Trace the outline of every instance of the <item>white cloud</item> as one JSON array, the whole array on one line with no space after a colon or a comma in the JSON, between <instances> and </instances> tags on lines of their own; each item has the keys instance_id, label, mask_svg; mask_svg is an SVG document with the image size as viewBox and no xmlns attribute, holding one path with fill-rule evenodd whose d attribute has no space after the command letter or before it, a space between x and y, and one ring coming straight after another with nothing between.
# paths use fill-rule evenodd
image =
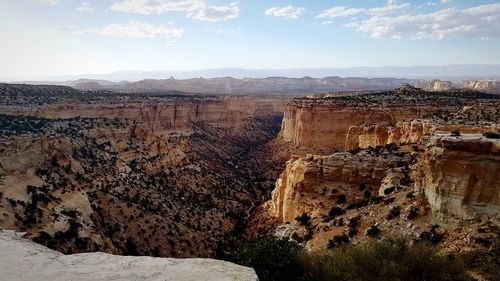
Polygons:
<instances>
[{"instance_id":1,"label":"white cloud","mask_svg":"<svg viewBox=\"0 0 500 281\"><path fill-rule=\"evenodd\" d=\"M110 9L116 11L130 13L143 14L147 15L155 13L159 14L167 12L183 12L192 11L203 8L206 5L204 1L200 0L122 0L111 5Z\"/></svg>"},{"instance_id":2,"label":"white cloud","mask_svg":"<svg viewBox=\"0 0 500 281\"><path fill-rule=\"evenodd\" d=\"M172 25L159 26L155 26L151 24L141 22L133 21L126 24L111 24L103 28L99 32L100 34L108 36L124 37L133 38L153 38L157 37L174 38L178 38L182 36L183 30L182 28L173 27Z\"/></svg>"},{"instance_id":3,"label":"white cloud","mask_svg":"<svg viewBox=\"0 0 500 281\"><path fill-rule=\"evenodd\" d=\"M75 11L76 10L78 12L93 12L94 10L91 3L89 2L83 2L80 6L76 7Z\"/></svg>"},{"instance_id":4,"label":"white cloud","mask_svg":"<svg viewBox=\"0 0 500 281\"><path fill-rule=\"evenodd\" d=\"M166 42L171 42L173 39L180 38L184 32L183 28L173 26L173 22L167 25L157 26L148 23L133 21L125 24L111 24L99 29L80 29L73 27L64 27L58 28L58 31L69 32L77 34L94 33L100 34L106 36L130 38L165 38L170 40Z\"/></svg>"},{"instance_id":5,"label":"white cloud","mask_svg":"<svg viewBox=\"0 0 500 281\"><path fill-rule=\"evenodd\" d=\"M41 0L41 2L46 4L53 5L59 4L60 0Z\"/></svg>"},{"instance_id":6,"label":"white cloud","mask_svg":"<svg viewBox=\"0 0 500 281\"><path fill-rule=\"evenodd\" d=\"M296 19L305 11L305 7L295 7L291 5L284 7L274 7L270 8L265 11L265 15L272 16L280 17L284 17L288 19Z\"/></svg>"},{"instance_id":7,"label":"white cloud","mask_svg":"<svg viewBox=\"0 0 500 281\"><path fill-rule=\"evenodd\" d=\"M329 9L323 11L316 17L321 18L329 18L331 19L341 17L348 17L360 15L371 15L378 16L392 13L403 10L409 9L412 5L409 3L404 3L400 4L395 0L388 0L385 6L371 8L367 9L363 8L349 8L341 6L339 7L333 7Z\"/></svg>"},{"instance_id":8,"label":"white cloud","mask_svg":"<svg viewBox=\"0 0 500 281\"><path fill-rule=\"evenodd\" d=\"M374 16L366 20L362 21L356 30L361 32L370 33L372 37L377 38L387 37L398 38L423 39L442 39L447 37L456 36L485 39L500 37L500 4L488 4L474 7L462 10L451 8L440 10L435 12L413 15L407 14L396 16Z\"/></svg>"},{"instance_id":9,"label":"white cloud","mask_svg":"<svg viewBox=\"0 0 500 281\"><path fill-rule=\"evenodd\" d=\"M444 4L449 3L453 0L440 0L440 2Z\"/></svg>"},{"instance_id":10,"label":"white cloud","mask_svg":"<svg viewBox=\"0 0 500 281\"><path fill-rule=\"evenodd\" d=\"M359 23L355 21L353 22L352 22L342 25L343 27L350 28L355 28L359 26Z\"/></svg>"},{"instance_id":11,"label":"white cloud","mask_svg":"<svg viewBox=\"0 0 500 281\"><path fill-rule=\"evenodd\" d=\"M239 8L237 2L233 2L226 6L220 6L208 5L200 9L194 10L196 11L191 11L186 14L187 17L203 21L213 22L222 21L239 17Z\"/></svg>"},{"instance_id":12,"label":"white cloud","mask_svg":"<svg viewBox=\"0 0 500 281\"><path fill-rule=\"evenodd\" d=\"M151 14L160 14L168 12L182 12L186 13L186 17L204 21L214 22L237 18L239 15L239 11L238 2L233 2L228 5L224 6L209 5L205 0L122 0L111 5L109 10L131 13L148 15Z\"/></svg>"}]
</instances>

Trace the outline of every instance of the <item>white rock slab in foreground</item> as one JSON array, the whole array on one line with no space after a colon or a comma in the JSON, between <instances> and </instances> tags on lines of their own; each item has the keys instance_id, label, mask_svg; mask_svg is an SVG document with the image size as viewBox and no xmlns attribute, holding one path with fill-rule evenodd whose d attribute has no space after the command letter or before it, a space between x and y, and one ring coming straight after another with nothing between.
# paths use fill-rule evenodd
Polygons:
<instances>
[{"instance_id":1,"label":"white rock slab in foreground","mask_svg":"<svg viewBox=\"0 0 500 281\"><path fill-rule=\"evenodd\" d=\"M253 269L218 260L208 259L185 259L118 256L101 253L92 253L69 255L64 255L28 240L16 236L14 232L0 230L0 280L7 281L29 280L46 281L80 281L87 280L92 281L133 280L142 281L149 280L168 281L172 280L187 281L211 280L218 281L257 281L258 279Z\"/></svg>"}]
</instances>

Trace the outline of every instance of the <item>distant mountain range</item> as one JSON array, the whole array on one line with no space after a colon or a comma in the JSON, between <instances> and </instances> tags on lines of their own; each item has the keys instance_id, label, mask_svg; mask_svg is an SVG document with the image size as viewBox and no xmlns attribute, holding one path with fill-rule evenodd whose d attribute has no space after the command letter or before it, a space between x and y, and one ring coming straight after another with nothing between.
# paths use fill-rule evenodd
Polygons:
<instances>
[{"instance_id":1,"label":"distant mountain range","mask_svg":"<svg viewBox=\"0 0 500 281\"><path fill-rule=\"evenodd\" d=\"M16 81L16 83L65 85L81 90L105 90L129 93L163 93L176 92L210 94L228 94L232 95L247 94L313 94L343 91L369 91L392 90L404 84L409 84L426 90L435 91L448 90L454 88L464 88L492 92L500 92L500 65L456 65L452 66L380 67L372 67L316 69L267 70L229 69L211 69L195 71L161 71L155 72L125 71L103 74L53 77L36 81Z\"/></svg>"},{"instance_id":2,"label":"distant mountain range","mask_svg":"<svg viewBox=\"0 0 500 281\"><path fill-rule=\"evenodd\" d=\"M425 66L394 66L372 67L330 68L308 68L286 69L254 69L228 68L208 69L188 71L120 71L102 74L91 74L71 75L44 77L33 77L21 79L8 79L6 78L0 79L6 81L19 81L23 80L40 81L65 81L82 79L83 78L97 80L107 80L116 82L123 81L127 81L134 82L146 79L167 79L172 77L178 79L207 78L215 78L230 77L238 79L249 78L257 78L280 77L296 78L309 77L319 78L332 76L349 77L374 78L395 78L418 79L438 79L455 81L469 79L496 79L500 78L500 65L492 65L471 64L465 65Z\"/></svg>"},{"instance_id":3,"label":"distant mountain range","mask_svg":"<svg viewBox=\"0 0 500 281\"><path fill-rule=\"evenodd\" d=\"M500 80L462 80L457 82L438 80L382 78L343 78L335 76L322 78L313 78L309 77L297 78L278 77L237 79L233 78L213 78L207 79L203 78L187 79L147 79L134 82L123 81L119 82L113 82L106 80L80 79L72 81L58 82L32 82L26 84L46 84L70 86L76 89L84 91L96 91L103 90L127 93L157 93L168 94L175 93L242 95L298 95L321 94L348 91L380 91L396 89L406 83L429 91L445 91L457 88L462 88L495 93L500 93Z\"/></svg>"}]
</instances>

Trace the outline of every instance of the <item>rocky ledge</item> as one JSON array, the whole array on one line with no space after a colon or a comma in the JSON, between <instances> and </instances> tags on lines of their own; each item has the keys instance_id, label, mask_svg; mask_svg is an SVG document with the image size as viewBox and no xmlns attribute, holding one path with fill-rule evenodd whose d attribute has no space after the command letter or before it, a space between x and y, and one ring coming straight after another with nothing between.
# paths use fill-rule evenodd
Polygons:
<instances>
[{"instance_id":1,"label":"rocky ledge","mask_svg":"<svg viewBox=\"0 0 500 281\"><path fill-rule=\"evenodd\" d=\"M257 281L258 277L253 269L222 261L209 259L182 259L122 256L118 256L102 253L91 253L71 255L64 255L40 245L20 237L14 231L5 231L0 229L0 247L2 251L0 258L0 279L8 281L15 280L48 280L52 281L65 280L90 280L94 281L105 280L174 280L178 281L207 280L239 280L243 281L248 280Z\"/></svg>"}]
</instances>

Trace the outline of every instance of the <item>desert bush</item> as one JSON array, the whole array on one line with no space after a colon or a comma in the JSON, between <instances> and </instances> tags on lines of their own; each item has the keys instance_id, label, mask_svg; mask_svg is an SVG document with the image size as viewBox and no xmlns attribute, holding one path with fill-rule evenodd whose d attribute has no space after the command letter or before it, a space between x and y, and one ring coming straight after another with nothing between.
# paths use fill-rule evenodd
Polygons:
<instances>
[{"instance_id":1,"label":"desert bush","mask_svg":"<svg viewBox=\"0 0 500 281\"><path fill-rule=\"evenodd\" d=\"M336 217L344 214L345 211L341 208L337 206L333 207L332 208L329 212L329 216L332 217Z\"/></svg>"},{"instance_id":2,"label":"desert bush","mask_svg":"<svg viewBox=\"0 0 500 281\"><path fill-rule=\"evenodd\" d=\"M435 248L429 244L423 243L412 243L402 238L393 238L385 240L372 240L362 245L348 245L344 247L339 247L329 250L311 253L302 252L300 259L302 266L310 280L325 281L347 281L354 280L358 281L399 280L415 281L419 280L472 280L467 276L464 264L461 259L438 255Z\"/></svg>"},{"instance_id":3,"label":"desert bush","mask_svg":"<svg viewBox=\"0 0 500 281\"><path fill-rule=\"evenodd\" d=\"M365 231L365 235L370 237L374 238L378 237L381 231L377 224L375 224L371 226Z\"/></svg>"},{"instance_id":4,"label":"desert bush","mask_svg":"<svg viewBox=\"0 0 500 281\"><path fill-rule=\"evenodd\" d=\"M494 139L500 139L500 133L492 132L487 132L483 133L483 136L487 138Z\"/></svg>"},{"instance_id":5,"label":"desert bush","mask_svg":"<svg viewBox=\"0 0 500 281\"><path fill-rule=\"evenodd\" d=\"M286 281L303 280L305 275L299 264L299 255L300 247L296 243L283 239L272 237L263 236L250 240L242 245L230 259L232 261L239 264L253 268L261 281Z\"/></svg>"},{"instance_id":6,"label":"desert bush","mask_svg":"<svg viewBox=\"0 0 500 281\"><path fill-rule=\"evenodd\" d=\"M309 215L305 213L302 214L302 215L295 218L295 220L299 222L301 225L305 225L305 226L309 225L311 219Z\"/></svg>"},{"instance_id":7,"label":"desert bush","mask_svg":"<svg viewBox=\"0 0 500 281\"><path fill-rule=\"evenodd\" d=\"M328 242L327 247L328 249L332 249L336 247L345 245L349 243L350 241L349 237L345 234L340 234L342 235L336 235L331 239Z\"/></svg>"},{"instance_id":8,"label":"desert bush","mask_svg":"<svg viewBox=\"0 0 500 281\"><path fill-rule=\"evenodd\" d=\"M439 225L432 225L429 230L430 231L423 231L420 235L419 237L421 241L428 242L434 244L439 244L443 239L444 238L442 234L437 232L438 227L439 229Z\"/></svg>"},{"instance_id":9,"label":"desert bush","mask_svg":"<svg viewBox=\"0 0 500 281\"><path fill-rule=\"evenodd\" d=\"M426 242L412 241L402 238L387 238L383 240L371 239L365 243L353 245L349 244L349 238L345 235L339 235L330 241L335 246L321 251L309 252L300 248L298 244L287 240L273 237L263 237L255 238L243 244L229 259L233 262L254 268L261 281L287 280L310 281L402 281L440 280L447 281L473 280L467 274L463 257L445 256L439 255L437 249L431 244ZM493 261L483 270L494 275L496 271L494 266L498 264L497 255L491 255L488 259ZM483 260L478 261L476 257L470 257L466 262L482 264Z\"/></svg>"},{"instance_id":10,"label":"desert bush","mask_svg":"<svg viewBox=\"0 0 500 281\"><path fill-rule=\"evenodd\" d=\"M497 235L490 247L488 251L476 251L463 254L463 258L466 264L467 264L467 268L473 271L478 272L483 276L486 277L486 280L496 281L500 280L500 271L498 270L500 267L500 232L497 231Z\"/></svg>"},{"instance_id":11,"label":"desert bush","mask_svg":"<svg viewBox=\"0 0 500 281\"><path fill-rule=\"evenodd\" d=\"M342 204L346 203L347 199L346 201L346 195L342 194L343 195L339 195L337 202L337 204Z\"/></svg>"}]
</instances>

